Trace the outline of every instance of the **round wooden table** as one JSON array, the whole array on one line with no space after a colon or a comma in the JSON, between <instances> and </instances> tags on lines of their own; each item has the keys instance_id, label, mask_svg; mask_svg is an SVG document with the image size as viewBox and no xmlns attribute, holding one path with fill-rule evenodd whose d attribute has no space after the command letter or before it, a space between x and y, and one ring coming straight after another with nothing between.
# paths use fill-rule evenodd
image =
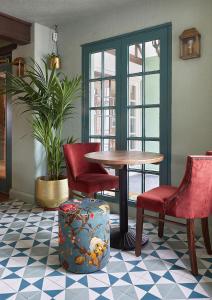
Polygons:
<instances>
[{"instance_id":1,"label":"round wooden table","mask_svg":"<svg viewBox=\"0 0 212 300\"><path fill-rule=\"evenodd\" d=\"M114 167L119 169L119 195L120 217L120 228L112 228L111 233L111 247L118 249L127 250L133 250L135 247L135 242L136 236L134 228L128 228L128 195L127 172L127 165L138 164L160 163L165 157L161 154L148 152L132 151L103 151L101 152L94 152L85 154L85 158L91 162L98 163L109 166ZM147 236L143 235L142 240L142 244L145 244L148 240Z\"/></svg>"}]
</instances>

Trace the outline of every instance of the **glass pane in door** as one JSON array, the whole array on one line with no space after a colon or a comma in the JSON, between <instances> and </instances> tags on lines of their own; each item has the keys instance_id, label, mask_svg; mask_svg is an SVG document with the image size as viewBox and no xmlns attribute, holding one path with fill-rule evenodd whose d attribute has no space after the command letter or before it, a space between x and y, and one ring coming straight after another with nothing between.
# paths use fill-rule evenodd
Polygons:
<instances>
[{"instance_id":1,"label":"glass pane in door","mask_svg":"<svg viewBox=\"0 0 212 300\"><path fill-rule=\"evenodd\" d=\"M96 82L91 82L90 85L90 107L96 107L101 106L101 81L94 81Z\"/></svg>"},{"instance_id":2,"label":"glass pane in door","mask_svg":"<svg viewBox=\"0 0 212 300\"><path fill-rule=\"evenodd\" d=\"M116 121L115 116L115 109L105 109L104 112L104 135L109 136L115 136L116 125L115 122Z\"/></svg>"},{"instance_id":3,"label":"glass pane in door","mask_svg":"<svg viewBox=\"0 0 212 300\"><path fill-rule=\"evenodd\" d=\"M155 74L151 75L146 75L145 78L145 104L160 104L160 74Z\"/></svg>"},{"instance_id":4,"label":"glass pane in door","mask_svg":"<svg viewBox=\"0 0 212 300\"><path fill-rule=\"evenodd\" d=\"M5 179L6 177L6 95L0 95L0 179ZM0 73L0 90L3 85L5 80L5 75L4 73Z\"/></svg>"},{"instance_id":5,"label":"glass pane in door","mask_svg":"<svg viewBox=\"0 0 212 300\"><path fill-rule=\"evenodd\" d=\"M101 135L101 122L102 124L101 115L101 110L91 110L90 115L90 133L92 136L99 135L97 136Z\"/></svg>"},{"instance_id":6,"label":"glass pane in door","mask_svg":"<svg viewBox=\"0 0 212 300\"><path fill-rule=\"evenodd\" d=\"M146 141L145 144L145 151L148 152L160 153L160 145L159 141ZM150 171L159 171L160 165L161 164L145 164L145 170Z\"/></svg>"},{"instance_id":7,"label":"glass pane in door","mask_svg":"<svg viewBox=\"0 0 212 300\"><path fill-rule=\"evenodd\" d=\"M129 74L142 72L142 44L134 44L129 46Z\"/></svg>"},{"instance_id":8,"label":"glass pane in door","mask_svg":"<svg viewBox=\"0 0 212 300\"><path fill-rule=\"evenodd\" d=\"M159 121L160 112L159 108L146 108L145 113L145 136L148 137L154 137L159 138L159 130L160 132Z\"/></svg>"},{"instance_id":9,"label":"glass pane in door","mask_svg":"<svg viewBox=\"0 0 212 300\"><path fill-rule=\"evenodd\" d=\"M100 52L96 53L91 54L91 70L90 68L91 74L91 78L100 78L102 73L102 53Z\"/></svg>"},{"instance_id":10,"label":"glass pane in door","mask_svg":"<svg viewBox=\"0 0 212 300\"><path fill-rule=\"evenodd\" d=\"M151 189L155 188L159 186L159 175L151 174L145 174L145 191L147 191Z\"/></svg>"},{"instance_id":11,"label":"glass pane in door","mask_svg":"<svg viewBox=\"0 0 212 300\"><path fill-rule=\"evenodd\" d=\"M104 94L103 92L104 97L104 101L103 105L106 106L115 106L116 94L116 83L115 79L112 79L108 80L104 80L103 83L103 88Z\"/></svg>"},{"instance_id":12,"label":"glass pane in door","mask_svg":"<svg viewBox=\"0 0 212 300\"><path fill-rule=\"evenodd\" d=\"M128 105L131 106L142 105L142 77L140 76L132 76L134 77L129 77L128 90L129 95L128 96Z\"/></svg>"},{"instance_id":13,"label":"glass pane in door","mask_svg":"<svg viewBox=\"0 0 212 300\"><path fill-rule=\"evenodd\" d=\"M128 176L129 176L128 180L129 184L129 199L136 201L138 195L142 193L142 174L138 172L128 172Z\"/></svg>"},{"instance_id":14,"label":"glass pane in door","mask_svg":"<svg viewBox=\"0 0 212 300\"><path fill-rule=\"evenodd\" d=\"M142 135L142 109L140 108L133 108L128 110L128 136L131 137L141 137Z\"/></svg>"},{"instance_id":15,"label":"glass pane in door","mask_svg":"<svg viewBox=\"0 0 212 300\"><path fill-rule=\"evenodd\" d=\"M106 151L114 151L115 149L115 139L104 139L104 143L103 146L104 144L103 150Z\"/></svg>"},{"instance_id":16,"label":"glass pane in door","mask_svg":"<svg viewBox=\"0 0 212 300\"><path fill-rule=\"evenodd\" d=\"M146 42L145 45L145 71L152 71L159 70L160 68L160 40L151 40L153 41Z\"/></svg>"},{"instance_id":17,"label":"glass pane in door","mask_svg":"<svg viewBox=\"0 0 212 300\"><path fill-rule=\"evenodd\" d=\"M117 75L116 74L116 50L114 49L111 49L104 51L104 77L113 76Z\"/></svg>"}]
</instances>

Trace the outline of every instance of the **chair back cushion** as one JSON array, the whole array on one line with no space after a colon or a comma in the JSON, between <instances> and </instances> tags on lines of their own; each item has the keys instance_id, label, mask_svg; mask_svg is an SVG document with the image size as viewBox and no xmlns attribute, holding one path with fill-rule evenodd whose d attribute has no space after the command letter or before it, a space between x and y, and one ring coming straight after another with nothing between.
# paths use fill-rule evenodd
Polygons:
<instances>
[{"instance_id":1,"label":"chair back cushion","mask_svg":"<svg viewBox=\"0 0 212 300\"><path fill-rule=\"evenodd\" d=\"M177 191L169 201L168 209L168 213L177 217L184 218L201 218L208 217L212 212L212 156L208 156L188 156L187 161L186 169L184 177Z\"/></svg>"},{"instance_id":2,"label":"chair back cushion","mask_svg":"<svg viewBox=\"0 0 212 300\"><path fill-rule=\"evenodd\" d=\"M84 157L85 153L96 152L100 150L100 143L76 143L74 144L67 144L63 145L64 156L65 158L67 169L68 177L71 177L72 180L76 181L77 177L82 174L89 173L96 173L107 174L107 172L100 164L88 162Z\"/></svg>"}]
</instances>

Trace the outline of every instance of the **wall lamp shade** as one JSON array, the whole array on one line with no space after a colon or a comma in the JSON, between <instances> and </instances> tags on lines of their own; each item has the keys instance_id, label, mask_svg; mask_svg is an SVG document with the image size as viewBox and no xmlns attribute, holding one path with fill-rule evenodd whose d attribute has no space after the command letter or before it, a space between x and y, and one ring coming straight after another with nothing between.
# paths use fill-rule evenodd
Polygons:
<instances>
[{"instance_id":1,"label":"wall lamp shade","mask_svg":"<svg viewBox=\"0 0 212 300\"><path fill-rule=\"evenodd\" d=\"M25 59L22 57L18 57L14 59L12 63L12 65L13 65L17 68L16 70L16 74L19 78L20 77L24 76L25 70Z\"/></svg>"},{"instance_id":2,"label":"wall lamp shade","mask_svg":"<svg viewBox=\"0 0 212 300\"><path fill-rule=\"evenodd\" d=\"M185 60L187 59L196 58L200 57L200 40L201 36L199 32L195 29L197 28L191 28L183 31L179 38L180 38L180 58Z\"/></svg>"}]
</instances>

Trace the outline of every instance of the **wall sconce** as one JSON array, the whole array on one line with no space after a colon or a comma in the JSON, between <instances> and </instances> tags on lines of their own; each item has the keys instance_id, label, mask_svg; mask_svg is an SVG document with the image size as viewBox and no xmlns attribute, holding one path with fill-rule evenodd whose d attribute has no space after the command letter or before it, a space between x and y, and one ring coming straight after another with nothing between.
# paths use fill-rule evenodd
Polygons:
<instances>
[{"instance_id":1,"label":"wall sconce","mask_svg":"<svg viewBox=\"0 0 212 300\"><path fill-rule=\"evenodd\" d=\"M24 58L20 57L18 57L14 59L12 63L12 65L16 66L17 70L16 68L16 74L19 78L20 77L24 76L25 70L25 62Z\"/></svg>"},{"instance_id":2,"label":"wall sconce","mask_svg":"<svg viewBox=\"0 0 212 300\"><path fill-rule=\"evenodd\" d=\"M200 40L201 36L199 32L195 29L197 28L192 28L188 29L183 31L183 32L180 36L180 58L185 60L186 59L196 58L200 57Z\"/></svg>"}]
</instances>

